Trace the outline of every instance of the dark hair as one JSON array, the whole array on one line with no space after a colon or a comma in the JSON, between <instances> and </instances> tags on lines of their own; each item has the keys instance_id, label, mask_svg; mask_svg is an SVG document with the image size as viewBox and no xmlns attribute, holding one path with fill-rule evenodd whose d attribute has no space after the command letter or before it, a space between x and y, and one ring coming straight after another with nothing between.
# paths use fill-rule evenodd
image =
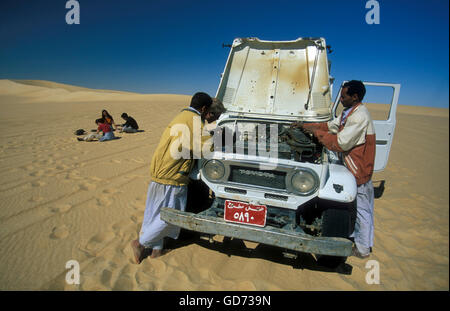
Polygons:
<instances>
[{"instance_id":1,"label":"dark hair","mask_svg":"<svg viewBox=\"0 0 450 311\"><path fill-rule=\"evenodd\" d=\"M208 108L212 103L212 98L207 94L202 92L198 92L194 94L191 100L190 107L194 108L198 110L205 106Z\"/></svg>"},{"instance_id":2,"label":"dark hair","mask_svg":"<svg viewBox=\"0 0 450 311\"><path fill-rule=\"evenodd\" d=\"M211 106L208 108L207 112L211 114L216 121L220 116L220 115L226 111L226 110L223 104L219 99L213 97Z\"/></svg>"},{"instance_id":3,"label":"dark hair","mask_svg":"<svg viewBox=\"0 0 450 311\"><path fill-rule=\"evenodd\" d=\"M98 118L100 119L96 119L95 122L96 124L101 123L105 123L105 120L102 118Z\"/></svg>"},{"instance_id":4,"label":"dark hair","mask_svg":"<svg viewBox=\"0 0 450 311\"><path fill-rule=\"evenodd\" d=\"M343 85L343 87L348 88L347 93L350 96L357 94L359 101L362 101L365 95L366 91L366 89L364 85L361 81L356 80L352 80L347 82Z\"/></svg>"},{"instance_id":5,"label":"dark hair","mask_svg":"<svg viewBox=\"0 0 450 311\"><path fill-rule=\"evenodd\" d=\"M114 121L113 117L109 114L107 110L102 110L102 118L103 118L105 117L104 114L105 112L106 114L106 118L107 117L111 119L112 123Z\"/></svg>"},{"instance_id":6,"label":"dark hair","mask_svg":"<svg viewBox=\"0 0 450 311\"><path fill-rule=\"evenodd\" d=\"M128 118L128 117L127 113L123 113L122 112L121 117L125 119Z\"/></svg>"}]
</instances>

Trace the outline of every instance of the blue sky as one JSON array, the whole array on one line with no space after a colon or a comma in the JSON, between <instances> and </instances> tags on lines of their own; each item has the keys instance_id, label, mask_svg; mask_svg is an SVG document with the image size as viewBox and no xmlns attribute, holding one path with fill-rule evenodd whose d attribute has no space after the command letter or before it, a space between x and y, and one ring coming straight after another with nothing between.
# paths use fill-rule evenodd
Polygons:
<instances>
[{"instance_id":1,"label":"blue sky","mask_svg":"<svg viewBox=\"0 0 450 311\"><path fill-rule=\"evenodd\" d=\"M48 80L92 88L122 90L143 93L155 93L192 94L198 91L204 91L214 95L229 52L229 48L223 48L222 43L231 44L235 37L257 37L263 40L291 40L301 37L324 37L334 50L329 56L337 86L342 80L355 79L368 81L401 83L400 104L440 107L448 107L449 63L449 0L378 0L380 7L380 25L368 25L365 21L367 0L341 0L304 1L284 0L273 1L257 0L198 1L120 0L80 0L80 25L66 25L66 0L1 0L0 5L0 78Z\"/></svg>"}]
</instances>

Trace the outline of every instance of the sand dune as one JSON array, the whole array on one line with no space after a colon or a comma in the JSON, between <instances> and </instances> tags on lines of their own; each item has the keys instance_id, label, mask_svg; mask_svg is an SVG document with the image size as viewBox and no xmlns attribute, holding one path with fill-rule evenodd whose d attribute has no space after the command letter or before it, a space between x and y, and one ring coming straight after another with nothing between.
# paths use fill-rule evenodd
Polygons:
<instances>
[{"instance_id":1,"label":"sand dune","mask_svg":"<svg viewBox=\"0 0 450 311\"><path fill-rule=\"evenodd\" d=\"M18 84L35 86L53 89L62 89L66 90L70 92L77 92L82 91L106 93L112 93L133 94L133 93L111 90L91 89L83 87L54 82L53 81L39 80L16 80L12 79L8 81L11 81Z\"/></svg>"},{"instance_id":2,"label":"sand dune","mask_svg":"<svg viewBox=\"0 0 450 311\"><path fill-rule=\"evenodd\" d=\"M380 285L366 284L366 261L351 257L347 262L353 269L349 275L326 270L317 266L310 255L302 254L296 260L284 258L279 249L235 240L223 244L220 236L214 243L198 238L191 238L167 255L153 260L147 259L140 265L134 264L129 242L138 235L143 215L149 176L149 163L162 131L175 114L189 104L190 95L147 95L110 91L100 91L57 84L52 82L0 80L0 170L0 290L449 290L449 284L449 150L448 145L449 109L399 106L397 126L389 164L384 172L375 174L373 181L386 181L383 196L375 200L375 246L371 258L380 263ZM78 143L73 133L78 128L93 129L102 109L106 109L120 122L120 113L125 112L136 118L144 132L135 134L117 134L121 139L105 143ZM66 263L69 259L80 262L81 285L66 284Z\"/></svg>"}]
</instances>

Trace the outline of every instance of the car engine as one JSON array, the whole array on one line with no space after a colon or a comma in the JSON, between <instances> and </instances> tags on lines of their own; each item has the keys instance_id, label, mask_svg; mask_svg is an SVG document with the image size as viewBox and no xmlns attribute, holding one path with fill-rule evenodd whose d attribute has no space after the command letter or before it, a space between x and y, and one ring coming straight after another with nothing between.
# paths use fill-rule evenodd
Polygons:
<instances>
[{"instance_id":1,"label":"car engine","mask_svg":"<svg viewBox=\"0 0 450 311\"><path fill-rule=\"evenodd\" d=\"M215 146L219 146L222 152L261 156L269 154L272 157L283 159L293 160L299 162L306 162L318 164L322 162L322 146L313 135L305 132L302 129L293 127L288 123L272 123L236 122L227 122L219 126L215 131Z\"/></svg>"}]
</instances>

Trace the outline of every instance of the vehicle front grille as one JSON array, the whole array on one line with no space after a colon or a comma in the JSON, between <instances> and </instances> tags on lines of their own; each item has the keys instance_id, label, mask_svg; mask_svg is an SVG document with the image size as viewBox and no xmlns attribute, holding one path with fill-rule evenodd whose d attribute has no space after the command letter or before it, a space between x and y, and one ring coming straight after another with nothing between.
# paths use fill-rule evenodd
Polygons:
<instances>
[{"instance_id":1,"label":"vehicle front grille","mask_svg":"<svg viewBox=\"0 0 450 311\"><path fill-rule=\"evenodd\" d=\"M233 188L225 187L224 191L230 193L243 194L243 195L247 194L247 191L245 190Z\"/></svg>"},{"instance_id":2,"label":"vehicle front grille","mask_svg":"<svg viewBox=\"0 0 450 311\"><path fill-rule=\"evenodd\" d=\"M270 188L281 189L283 190L286 189L286 181L285 183L286 172L283 172L271 170L260 170L248 167L236 166L230 166L230 170L229 181L238 183L258 186Z\"/></svg>"},{"instance_id":3,"label":"vehicle front grille","mask_svg":"<svg viewBox=\"0 0 450 311\"><path fill-rule=\"evenodd\" d=\"M273 194L265 193L264 197L268 199L271 199L284 201L288 201L288 196L277 195Z\"/></svg>"}]
</instances>

